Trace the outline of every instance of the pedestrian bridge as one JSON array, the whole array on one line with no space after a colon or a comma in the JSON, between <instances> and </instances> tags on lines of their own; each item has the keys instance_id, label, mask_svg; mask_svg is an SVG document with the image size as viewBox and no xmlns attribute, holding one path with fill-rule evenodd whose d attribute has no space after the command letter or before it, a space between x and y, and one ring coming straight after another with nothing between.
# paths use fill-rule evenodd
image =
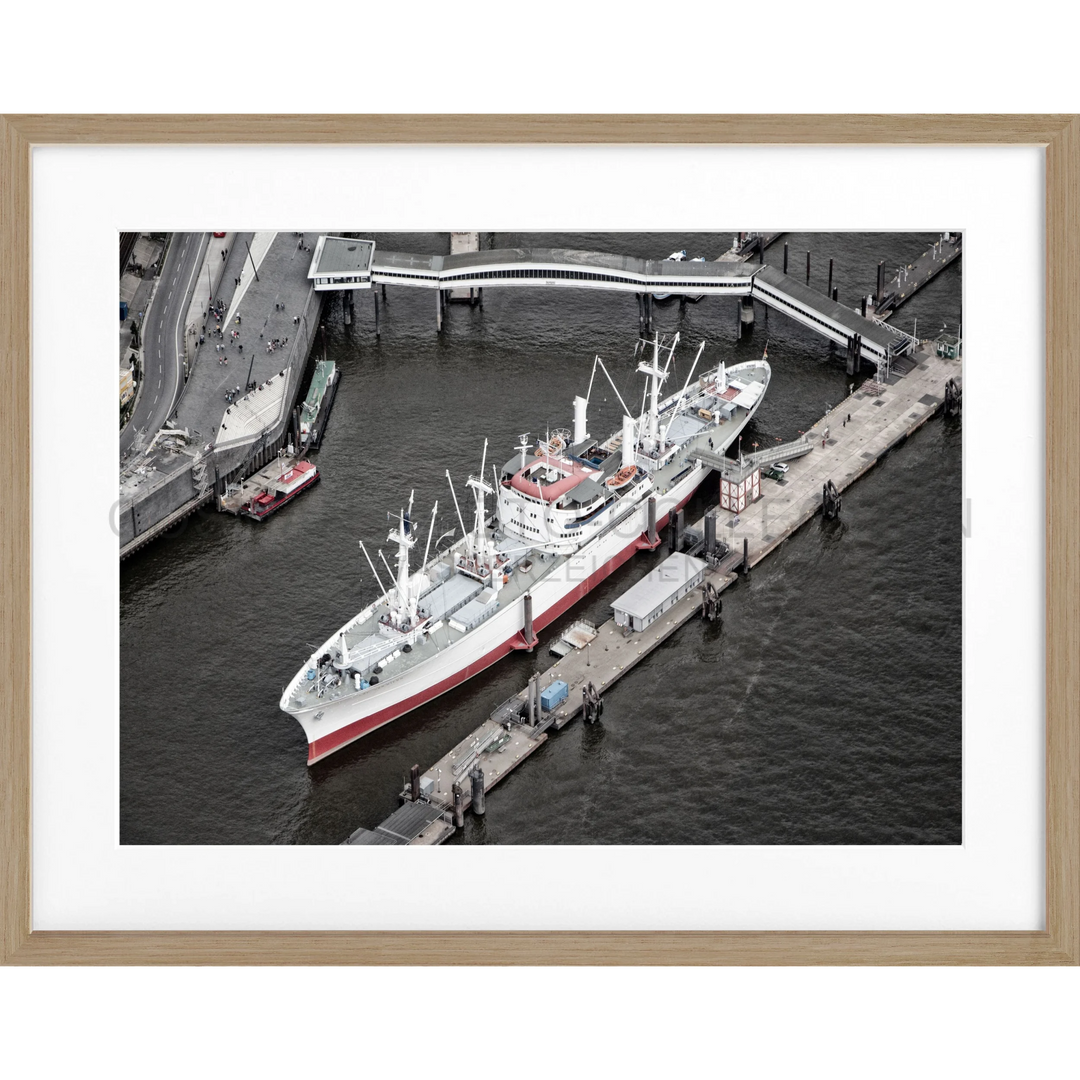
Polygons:
<instances>
[{"instance_id":1,"label":"pedestrian bridge","mask_svg":"<svg viewBox=\"0 0 1080 1080\"><path fill-rule=\"evenodd\" d=\"M656 260L568 249L510 249L464 252L448 255L427 255L381 251L372 242L324 235L317 242L308 275L316 291L371 288L376 285L401 285L431 289L544 286L604 289L637 293L665 292L677 295L712 293L741 296L749 294L752 277L760 267L741 262L705 262Z\"/></svg>"},{"instance_id":2,"label":"pedestrian bridge","mask_svg":"<svg viewBox=\"0 0 1080 1080\"><path fill-rule=\"evenodd\" d=\"M891 360L909 349L912 341L882 324L866 318L773 267L734 261L689 261L651 260L615 254L564 249L507 249L428 255L380 251L373 241L325 235L318 239L308 274L315 291L360 290L392 285L438 290L438 318L441 329L442 295L448 290L505 287L592 288L634 293L649 300L653 293L698 297L713 295L746 298L744 304L755 300L792 318L834 342L887 369Z\"/></svg>"}]
</instances>

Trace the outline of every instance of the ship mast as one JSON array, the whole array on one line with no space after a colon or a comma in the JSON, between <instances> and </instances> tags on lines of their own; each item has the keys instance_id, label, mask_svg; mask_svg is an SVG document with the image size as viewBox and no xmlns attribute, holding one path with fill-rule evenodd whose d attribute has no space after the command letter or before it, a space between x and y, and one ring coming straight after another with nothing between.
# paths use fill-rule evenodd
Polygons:
<instances>
[{"instance_id":1,"label":"ship mast","mask_svg":"<svg viewBox=\"0 0 1080 1080\"><path fill-rule=\"evenodd\" d=\"M411 527L406 528L406 522L411 520L414 492L411 492L408 511L399 511L399 520L397 529L391 529L387 540L397 544L397 578L394 601L391 606L394 613L397 617L398 629L410 629L415 613L415 601L410 597L409 582L409 552L416 542Z\"/></svg>"},{"instance_id":2,"label":"ship mast","mask_svg":"<svg viewBox=\"0 0 1080 1080\"><path fill-rule=\"evenodd\" d=\"M649 405L646 430L643 441L645 452L651 453L659 449L658 399L660 386L666 378L672 355L680 337L676 334L669 351L668 365L661 371L659 364L660 334L655 334L653 342L653 356L651 364L643 360L637 367L638 372L649 376Z\"/></svg>"},{"instance_id":3,"label":"ship mast","mask_svg":"<svg viewBox=\"0 0 1080 1080\"><path fill-rule=\"evenodd\" d=\"M473 547L478 569L483 573L482 564L487 562L493 553L487 537L486 524L485 495L495 495L494 489L483 479L489 440L485 439L480 472L477 476L470 476L466 485L473 490L475 501L474 542Z\"/></svg>"}]
</instances>

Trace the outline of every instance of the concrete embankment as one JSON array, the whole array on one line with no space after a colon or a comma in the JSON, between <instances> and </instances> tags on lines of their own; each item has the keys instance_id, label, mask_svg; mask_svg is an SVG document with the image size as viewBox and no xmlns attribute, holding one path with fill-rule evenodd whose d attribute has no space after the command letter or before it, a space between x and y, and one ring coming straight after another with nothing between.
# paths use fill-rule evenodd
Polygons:
<instances>
[{"instance_id":1,"label":"concrete embankment","mask_svg":"<svg viewBox=\"0 0 1080 1080\"><path fill-rule=\"evenodd\" d=\"M323 295L313 291L307 278L311 238L292 233L246 234L242 262L236 250L229 250L222 262L227 266L215 288L228 297L226 314L219 320L210 309L201 306L209 290L197 291L187 321L198 330L193 349L196 358L171 425L179 434L164 432L122 471L119 512L120 558L126 557L157 537L189 513L213 500L214 492L230 478L265 464L288 438L290 412L300 392L304 370L319 323ZM230 404L225 395L252 384L258 387L285 370L288 384L277 413L256 429L235 432L240 437L217 444L223 418ZM219 245L218 258L227 246L223 240Z\"/></svg>"}]
</instances>

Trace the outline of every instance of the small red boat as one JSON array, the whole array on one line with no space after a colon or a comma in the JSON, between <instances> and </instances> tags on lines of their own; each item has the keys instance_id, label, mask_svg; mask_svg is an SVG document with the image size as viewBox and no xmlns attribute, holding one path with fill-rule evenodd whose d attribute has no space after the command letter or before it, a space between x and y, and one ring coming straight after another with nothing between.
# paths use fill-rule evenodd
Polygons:
<instances>
[{"instance_id":1,"label":"small red boat","mask_svg":"<svg viewBox=\"0 0 1080 1080\"><path fill-rule=\"evenodd\" d=\"M256 520L262 520L319 480L319 472L315 465L308 461L302 460L296 462L268 481L261 493L254 496L240 508L240 513Z\"/></svg>"}]
</instances>

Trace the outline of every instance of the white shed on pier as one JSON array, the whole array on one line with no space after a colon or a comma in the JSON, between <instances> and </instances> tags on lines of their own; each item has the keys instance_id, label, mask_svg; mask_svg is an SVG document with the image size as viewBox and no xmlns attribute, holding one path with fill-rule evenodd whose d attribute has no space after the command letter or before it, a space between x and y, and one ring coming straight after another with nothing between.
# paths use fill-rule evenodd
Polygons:
<instances>
[{"instance_id":1,"label":"white shed on pier","mask_svg":"<svg viewBox=\"0 0 1080 1080\"><path fill-rule=\"evenodd\" d=\"M706 568L706 562L682 553L674 553L612 603L616 625L641 632L668 610L679 600L701 584Z\"/></svg>"}]
</instances>

